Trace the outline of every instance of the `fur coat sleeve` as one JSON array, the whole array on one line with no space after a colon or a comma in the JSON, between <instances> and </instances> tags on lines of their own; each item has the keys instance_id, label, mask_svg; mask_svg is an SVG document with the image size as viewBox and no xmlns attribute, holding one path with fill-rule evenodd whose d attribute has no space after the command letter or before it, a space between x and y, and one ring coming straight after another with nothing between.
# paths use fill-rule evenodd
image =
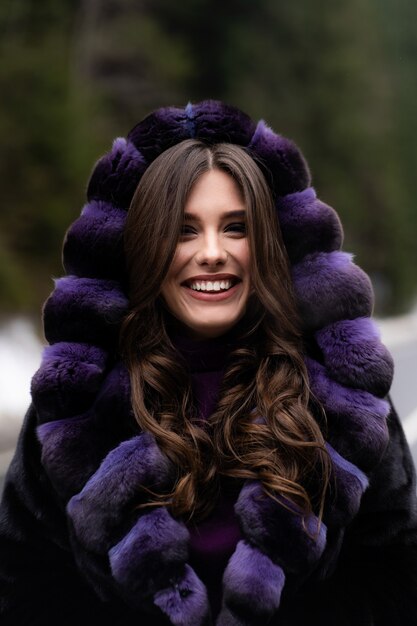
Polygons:
<instances>
[{"instance_id":1,"label":"fur coat sleeve","mask_svg":"<svg viewBox=\"0 0 417 626\"><path fill-rule=\"evenodd\" d=\"M272 624L290 626L315 625L328 626L417 626L417 513L415 475L411 456L397 415L393 408L388 419L390 440L383 459L371 476L370 486L363 498L359 512L346 531L338 559L331 574L312 576L295 592L285 596ZM51 626L77 623L152 626L168 624L166 618L133 611L121 602L102 602L84 581L75 563L69 546L66 517L45 474L40 459L40 448L35 433L36 413L32 407L26 417L15 455L7 475L0 513L0 615L2 624L17 626Z\"/></svg>"},{"instance_id":2,"label":"fur coat sleeve","mask_svg":"<svg viewBox=\"0 0 417 626\"><path fill-rule=\"evenodd\" d=\"M355 519L346 530L338 561L334 573L326 580L307 583L296 598L285 606L288 621L276 622L291 625L295 624L353 626L417 626L417 508L415 471L409 447L406 441L401 424L392 404L388 422L390 440L384 456L370 477L370 485L363 497L360 509Z\"/></svg>"},{"instance_id":3,"label":"fur coat sleeve","mask_svg":"<svg viewBox=\"0 0 417 626\"><path fill-rule=\"evenodd\" d=\"M0 623L4 626L67 626L74 624L126 625L135 623L139 626L158 625L158 621L153 616L151 621L137 613L129 616L127 607L101 603L85 582L75 564L69 545L66 517L41 463L40 447L36 434L37 416L32 405L28 411L21 431L15 455L7 473L0 510Z\"/></svg>"}]
</instances>

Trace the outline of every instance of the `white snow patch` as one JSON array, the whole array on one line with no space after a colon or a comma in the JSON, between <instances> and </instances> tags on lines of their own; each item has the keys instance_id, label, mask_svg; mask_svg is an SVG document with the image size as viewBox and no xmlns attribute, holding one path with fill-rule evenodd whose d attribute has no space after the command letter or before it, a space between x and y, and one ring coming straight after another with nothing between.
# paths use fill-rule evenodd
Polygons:
<instances>
[{"instance_id":1,"label":"white snow patch","mask_svg":"<svg viewBox=\"0 0 417 626\"><path fill-rule=\"evenodd\" d=\"M410 340L417 339L417 303L410 313L392 318L376 319L375 320L381 332L381 338L384 344L390 349L401 345L410 342Z\"/></svg>"},{"instance_id":2,"label":"white snow patch","mask_svg":"<svg viewBox=\"0 0 417 626\"><path fill-rule=\"evenodd\" d=\"M33 325L29 320L22 318L13 318L0 326L0 432L4 435L4 431L20 424L31 400L30 395L30 380L40 364L43 344L36 335Z\"/></svg>"},{"instance_id":3,"label":"white snow patch","mask_svg":"<svg viewBox=\"0 0 417 626\"><path fill-rule=\"evenodd\" d=\"M417 407L403 422L403 427L408 443L412 446L417 443Z\"/></svg>"}]
</instances>

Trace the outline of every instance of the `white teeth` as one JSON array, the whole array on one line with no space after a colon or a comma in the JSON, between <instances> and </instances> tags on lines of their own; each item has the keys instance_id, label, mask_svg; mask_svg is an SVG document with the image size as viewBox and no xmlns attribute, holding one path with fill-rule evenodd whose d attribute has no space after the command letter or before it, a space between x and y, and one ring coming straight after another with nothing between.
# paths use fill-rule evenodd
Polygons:
<instances>
[{"instance_id":1,"label":"white teeth","mask_svg":"<svg viewBox=\"0 0 417 626\"><path fill-rule=\"evenodd\" d=\"M189 285L191 289L199 291L218 292L224 290L230 289L232 285L232 281L227 279L228 280L216 281L197 281Z\"/></svg>"}]
</instances>

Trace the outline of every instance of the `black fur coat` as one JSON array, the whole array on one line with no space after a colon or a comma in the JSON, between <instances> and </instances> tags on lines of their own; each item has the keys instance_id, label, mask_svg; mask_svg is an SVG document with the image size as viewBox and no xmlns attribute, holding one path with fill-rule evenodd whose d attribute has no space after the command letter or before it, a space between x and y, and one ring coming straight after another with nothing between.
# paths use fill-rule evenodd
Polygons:
<instances>
[{"instance_id":1,"label":"black fur coat","mask_svg":"<svg viewBox=\"0 0 417 626\"><path fill-rule=\"evenodd\" d=\"M268 623L282 626L417 626L417 516L415 475L411 457L397 416L393 409L388 419L390 442L381 461L372 473L369 487L365 493L358 514L346 530L334 572L324 580L319 580L313 575L287 597L284 592L279 611L269 623L260 619L259 625ZM42 465L40 445L36 435L37 414L32 407L27 414L14 459L8 472L0 513L0 623L5 626L68 626L89 624L115 626L156 626L171 623L163 618L132 609L121 599L102 602L83 577L75 561L71 548L66 517Z\"/></svg>"}]
</instances>

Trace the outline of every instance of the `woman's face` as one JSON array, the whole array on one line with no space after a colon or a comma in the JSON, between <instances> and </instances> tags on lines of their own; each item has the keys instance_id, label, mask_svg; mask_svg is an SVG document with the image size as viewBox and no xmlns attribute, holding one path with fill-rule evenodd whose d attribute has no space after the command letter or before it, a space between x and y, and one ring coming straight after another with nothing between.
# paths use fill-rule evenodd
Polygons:
<instances>
[{"instance_id":1,"label":"woman's face","mask_svg":"<svg viewBox=\"0 0 417 626\"><path fill-rule=\"evenodd\" d=\"M239 188L231 176L220 170L214 169L203 174L193 187L184 208L184 221L181 235L174 258L160 291L170 312L184 327L186 333L196 339L212 338L222 335L233 327L244 315L250 291L249 258L250 258L245 217L246 209Z\"/></svg>"}]
</instances>

